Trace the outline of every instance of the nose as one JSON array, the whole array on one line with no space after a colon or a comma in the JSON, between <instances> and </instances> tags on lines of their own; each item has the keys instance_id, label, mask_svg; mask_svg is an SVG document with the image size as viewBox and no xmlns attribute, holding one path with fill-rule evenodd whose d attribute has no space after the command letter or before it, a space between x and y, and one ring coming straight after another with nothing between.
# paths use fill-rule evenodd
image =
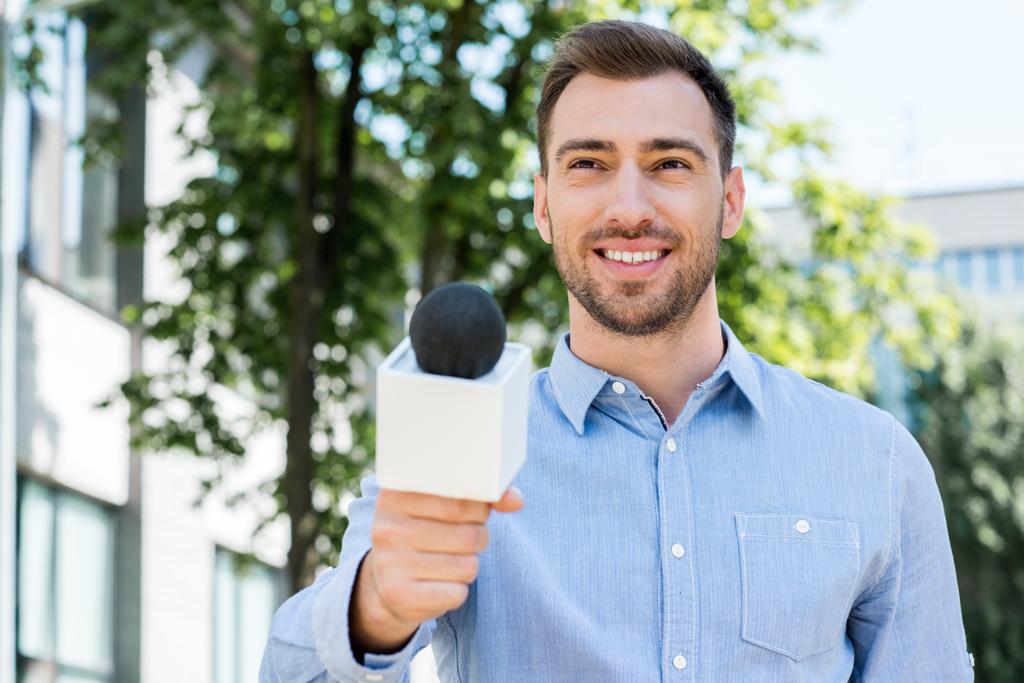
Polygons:
<instances>
[{"instance_id":1,"label":"nose","mask_svg":"<svg viewBox=\"0 0 1024 683\"><path fill-rule=\"evenodd\" d=\"M627 229L639 227L655 221L656 210L650 196L649 182L644 173L636 164L627 161L616 171L605 212L605 221L609 224L616 224Z\"/></svg>"}]
</instances>

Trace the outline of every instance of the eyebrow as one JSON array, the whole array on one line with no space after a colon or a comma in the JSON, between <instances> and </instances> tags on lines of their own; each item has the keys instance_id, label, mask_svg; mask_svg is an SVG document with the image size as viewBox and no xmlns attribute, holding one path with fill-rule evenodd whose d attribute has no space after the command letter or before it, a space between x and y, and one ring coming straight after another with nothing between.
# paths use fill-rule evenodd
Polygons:
<instances>
[{"instance_id":1,"label":"eyebrow","mask_svg":"<svg viewBox=\"0 0 1024 683\"><path fill-rule=\"evenodd\" d=\"M709 161L709 156L699 144L686 138L678 137L660 137L647 140L642 143L640 149L641 153L661 152L677 150L685 150L690 152L706 165ZM613 141L592 138L573 138L559 146L555 154L556 163L561 161L569 152L582 151L612 153L618 149Z\"/></svg>"}]
</instances>

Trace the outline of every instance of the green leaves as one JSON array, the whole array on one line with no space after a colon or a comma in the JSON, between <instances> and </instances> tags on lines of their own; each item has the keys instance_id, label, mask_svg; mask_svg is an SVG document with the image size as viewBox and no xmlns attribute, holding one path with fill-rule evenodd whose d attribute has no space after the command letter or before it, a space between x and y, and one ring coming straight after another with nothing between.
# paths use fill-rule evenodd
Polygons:
<instances>
[{"instance_id":1,"label":"green leaves","mask_svg":"<svg viewBox=\"0 0 1024 683\"><path fill-rule=\"evenodd\" d=\"M1024 636L1024 623L1009 606L1018 603L1024 582L1024 476L1020 463L1024 448L1024 346L1010 328L1001 334L992 330L989 321L970 317L955 345L944 354L932 371L913 374L915 388L914 416L922 446L931 457L942 491L957 570L969 648L975 653L979 680L1007 683L1020 679L1024 660L1019 644Z\"/></svg>"},{"instance_id":2,"label":"green leaves","mask_svg":"<svg viewBox=\"0 0 1024 683\"><path fill-rule=\"evenodd\" d=\"M830 150L826 124L794 121L785 113L775 81L760 67L772 54L813 47L793 26L814 0L511 2L436 0L396 4L373 0L233 0L122 0L88 8L89 40L110 59L96 84L112 102L151 76L158 79L184 54L208 56L196 73L199 98L192 110L206 122L204 131L182 125L179 133L192 153L215 161L216 170L191 182L181 199L151 210L146 224L120 226L118 241L160 240L181 282L159 299L122 311L165 354L158 371L134 377L121 388L129 402L138 445L154 451L181 449L229 467L245 456L244 440L211 398L222 387L246 397L254 407L251 426L286 421L290 433L287 474L264 487L292 522L293 550L289 562L295 588L303 585L318 562L333 562L345 525L342 506L373 459L372 373L378 361L401 337L403 312L431 288L455 278L478 281L493 289L516 336L535 345L538 365L546 365L554 339L567 323L566 293L532 219L532 175L537 169L533 114L552 41L578 23L602 17L659 19L703 48L728 76L739 111L738 159L763 179L786 178L779 169L797 160L792 194L814 229L810 253L784 255L763 237L767 220L752 207L738 236L723 243L718 274L720 315L760 354L839 389L870 397L874 384L868 350L879 334L898 346L910 367L928 367L945 342L960 333L953 301L906 267L931 249L923 231L891 221L889 200L870 196L815 170ZM118 151L110 126L88 132L85 144Z\"/></svg>"}]
</instances>

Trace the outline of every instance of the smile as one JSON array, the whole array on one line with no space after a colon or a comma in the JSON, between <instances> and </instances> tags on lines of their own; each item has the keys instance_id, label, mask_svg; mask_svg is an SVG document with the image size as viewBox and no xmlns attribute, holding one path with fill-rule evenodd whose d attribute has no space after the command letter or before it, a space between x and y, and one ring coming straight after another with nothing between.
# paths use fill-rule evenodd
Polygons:
<instances>
[{"instance_id":1,"label":"smile","mask_svg":"<svg viewBox=\"0 0 1024 683\"><path fill-rule=\"evenodd\" d=\"M605 259L628 264L634 264L648 262L657 260L667 255L668 250L655 250L633 251L602 249L596 250L596 252Z\"/></svg>"},{"instance_id":2,"label":"smile","mask_svg":"<svg viewBox=\"0 0 1024 683\"><path fill-rule=\"evenodd\" d=\"M671 254L672 249L622 250L601 248L592 250L602 270L610 276L616 279L637 280L646 280L654 277L663 270Z\"/></svg>"}]
</instances>

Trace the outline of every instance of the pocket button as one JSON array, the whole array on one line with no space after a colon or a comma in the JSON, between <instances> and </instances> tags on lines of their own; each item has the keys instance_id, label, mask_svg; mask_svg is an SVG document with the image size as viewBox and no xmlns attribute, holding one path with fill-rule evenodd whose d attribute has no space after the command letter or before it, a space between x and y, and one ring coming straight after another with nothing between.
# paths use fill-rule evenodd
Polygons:
<instances>
[{"instance_id":1,"label":"pocket button","mask_svg":"<svg viewBox=\"0 0 1024 683\"><path fill-rule=\"evenodd\" d=\"M802 519L795 524L796 530L802 534L807 532L811 529L809 524L806 520Z\"/></svg>"}]
</instances>

